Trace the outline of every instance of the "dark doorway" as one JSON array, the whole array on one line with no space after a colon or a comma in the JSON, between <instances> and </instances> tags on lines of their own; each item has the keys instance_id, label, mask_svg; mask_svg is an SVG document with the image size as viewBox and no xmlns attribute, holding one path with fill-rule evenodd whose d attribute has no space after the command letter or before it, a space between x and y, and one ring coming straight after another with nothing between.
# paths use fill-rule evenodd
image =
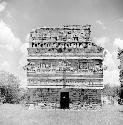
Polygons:
<instances>
[{"instance_id":1,"label":"dark doorway","mask_svg":"<svg viewBox=\"0 0 123 125\"><path fill-rule=\"evenodd\" d=\"M60 99L60 108L63 109L69 109L69 92L61 92Z\"/></svg>"}]
</instances>

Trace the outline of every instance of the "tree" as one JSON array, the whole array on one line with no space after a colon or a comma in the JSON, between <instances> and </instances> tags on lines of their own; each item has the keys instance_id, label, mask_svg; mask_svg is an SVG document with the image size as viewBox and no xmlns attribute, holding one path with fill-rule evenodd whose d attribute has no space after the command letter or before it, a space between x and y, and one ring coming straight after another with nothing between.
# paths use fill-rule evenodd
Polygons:
<instances>
[{"instance_id":1,"label":"tree","mask_svg":"<svg viewBox=\"0 0 123 125\"><path fill-rule=\"evenodd\" d=\"M104 87L103 91L102 89L102 94L106 96L119 97L120 87L121 86L110 86L109 84L105 84Z\"/></svg>"},{"instance_id":2,"label":"tree","mask_svg":"<svg viewBox=\"0 0 123 125\"><path fill-rule=\"evenodd\" d=\"M0 71L0 95L3 99L4 96L4 103L18 103L19 101L19 88L20 90L19 85L19 81L16 76L13 76L15 75L4 71Z\"/></svg>"}]
</instances>

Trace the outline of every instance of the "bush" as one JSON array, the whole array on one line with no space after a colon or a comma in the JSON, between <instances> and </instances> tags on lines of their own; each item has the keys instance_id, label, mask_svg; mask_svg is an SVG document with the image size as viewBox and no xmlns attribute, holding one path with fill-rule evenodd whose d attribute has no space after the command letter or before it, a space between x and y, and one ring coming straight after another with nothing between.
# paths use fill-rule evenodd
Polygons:
<instances>
[{"instance_id":1,"label":"bush","mask_svg":"<svg viewBox=\"0 0 123 125\"><path fill-rule=\"evenodd\" d=\"M19 103L19 92L20 90L19 85L19 81L16 76L15 76L12 74L2 71L0 71L0 98L4 97L5 98L3 102L6 103Z\"/></svg>"},{"instance_id":2,"label":"bush","mask_svg":"<svg viewBox=\"0 0 123 125\"><path fill-rule=\"evenodd\" d=\"M121 86L110 86L109 84L105 84L107 85L104 85L104 89L102 91L102 95L106 96L110 96L114 98L115 97L119 97L120 87Z\"/></svg>"}]
</instances>

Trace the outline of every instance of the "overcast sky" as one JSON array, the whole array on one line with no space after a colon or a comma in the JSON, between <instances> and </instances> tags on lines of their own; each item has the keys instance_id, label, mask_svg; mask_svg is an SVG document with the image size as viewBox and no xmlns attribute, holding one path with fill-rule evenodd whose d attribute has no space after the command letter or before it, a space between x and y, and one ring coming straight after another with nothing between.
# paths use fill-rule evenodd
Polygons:
<instances>
[{"instance_id":1,"label":"overcast sky","mask_svg":"<svg viewBox=\"0 0 123 125\"><path fill-rule=\"evenodd\" d=\"M13 73L17 75L21 79L23 84L25 85L25 78L26 74L24 72L22 67L26 64L26 58L27 37L29 33L32 29L37 28L44 26L61 26L65 24L91 24L92 26L92 39L99 45L103 46L107 52L104 62L109 68L104 72L104 82L113 84L111 85L119 84L118 78L119 74L118 68L119 62L117 59L117 47L123 48L123 0L0 0L0 70L5 70Z\"/></svg>"}]
</instances>

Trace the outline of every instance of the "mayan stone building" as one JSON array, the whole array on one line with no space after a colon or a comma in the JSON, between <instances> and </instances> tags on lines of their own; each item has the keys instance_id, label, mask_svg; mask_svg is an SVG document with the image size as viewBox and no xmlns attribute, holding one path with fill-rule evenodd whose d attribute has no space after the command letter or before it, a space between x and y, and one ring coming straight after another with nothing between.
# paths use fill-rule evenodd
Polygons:
<instances>
[{"instance_id":1,"label":"mayan stone building","mask_svg":"<svg viewBox=\"0 0 123 125\"><path fill-rule=\"evenodd\" d=\"M36 29L30 32L29 42L28 55L27 59L28 63L25 67L27 71L27 78L29 94L29 100L28 98L29 103L37 102L54 103L58 104L62 108L69 108L69 104L79 104L83 105L86 103L96 103L101 104L101 89L103 89L103 66L102 64L104 56L103 52L104 50L102 47L98 46L91 40L90 35L91 31L90 30L90 25L66 25L66 26L54 28L42 28Z\"/></svg>"},{"instance_id":2,"label":"mayan stone building","mask_svg":"<svg viewBox=\"0 0 123 125\"><path fill-rule=\"evenodd\" d=\"M119 67L120 71L120 81L121 85L120 94L120 98L122 98L123 100L123 50L121 50L119 49L118 55L118 59L120 59L120 63Z\"/></svg>"}]
</instances>

